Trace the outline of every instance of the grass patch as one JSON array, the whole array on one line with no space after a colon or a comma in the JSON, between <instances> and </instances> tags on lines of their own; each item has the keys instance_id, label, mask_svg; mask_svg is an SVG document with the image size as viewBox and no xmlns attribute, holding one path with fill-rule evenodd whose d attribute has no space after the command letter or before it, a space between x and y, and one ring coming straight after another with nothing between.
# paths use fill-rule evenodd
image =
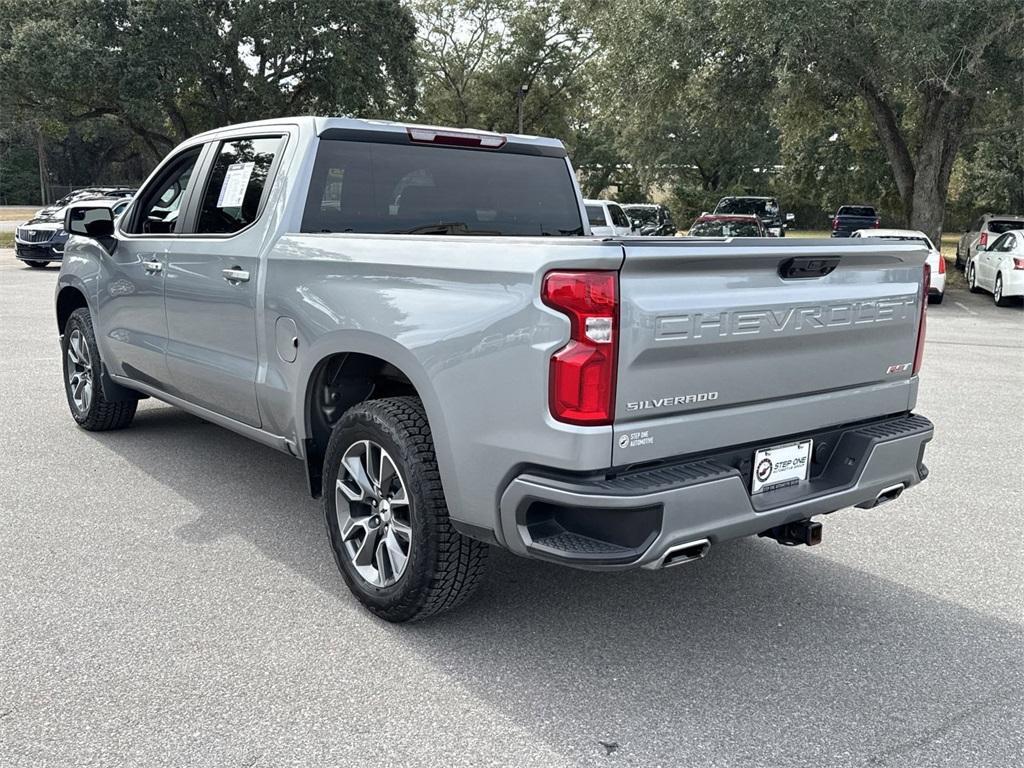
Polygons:
<instances>
[{"instance_id":1,"label":"grass patch","mask_svg":"<svg viewBox=\"0 0 1024 768\"><path fill-rule=\"evenodd\" d=\"M12 221L23 222L31 218L40 206L0 206L0 221Z\"/></svg>"},{"instance_id":2,"label":"grass patch","mask_svg":"<svg viewBox=\"0 0 1024 768\"><path fill-rule=\"evenodd\" d=\"M0 232L0 248L14 248L14 232Z\"/></svg>"}]
</instances>

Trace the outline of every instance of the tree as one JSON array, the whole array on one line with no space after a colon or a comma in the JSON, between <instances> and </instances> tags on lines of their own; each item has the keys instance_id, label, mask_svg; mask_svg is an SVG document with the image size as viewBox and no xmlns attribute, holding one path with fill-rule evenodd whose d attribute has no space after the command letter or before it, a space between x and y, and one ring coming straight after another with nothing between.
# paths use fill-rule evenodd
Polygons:
<instances>
[{"instance_id":1,"label":"tree","mask_svg":"<svg viewBox=\"0 0 1024 768\"><path fill-rule=\"evenodd\" d=\"M595 6L595 26L606 55L601 60L605 112L603 120L615 126L618 149L645 187L666 186L675 189L678 202L686 212L698 212L728 191L756 188L763 192L764 172L777 162L777 136L771 121L771 94L774 83L770 63L748 50L730 28L721 28L714 4L689 0L622 0L615 4Z\"/></svg>"},{"instance_id":2,"label":"tree","mask_svg":"<svg viewBox=\"0 0 1024 768\"><path fill-rule=\"evenodd\" d=\"M563 0L429 0L413 6L422 31L419 45L423 83L420 112L425 120L442 124L510 132L517 131L518 94L522 85L528 88L523 102L524 131L568 138L575 109L586 97L585 68L598 51L587 26L580 20L576 4Z\"/></svg>"},{"instance_id":3,"label":"tree","mask_svg":"<svg viewBox=\"0 0 1024 768\"><path fill-rule=\"evenodd\" d=\"M950 176L965 136L977 117L978 96L1013 84L1016 100L1020 95L1023 6L1016 0L990 0L976 4L953 0L890 0L884 3L866 3L856 0L833 0L827 5L809 0L720 0L717 7L724 27L750 31L745 44L775 58L780 81L817 93L826 104L843 98L857 99L870 117L886 157L909 224L937 240L941 232ZM751 19L772 20L770 28L762 31Z\"/></svg>"},{"instance_id":4,"label":"tree","mask_svg":"<svg viewBox=\"0 0 1024 768\"><path fill-rule=\"evenodd\" d=\"M42 115L74 126L109 116L134 133L154 157L162 156L170 147L197 132L228 123L300 113L348 113L389 118L410 112L415 101L415 26L410 12L396 0L292 0L288 2L217 0L180 0L176 2L66 0L62 3L42 4L20 0L0 0L0 92L10 96L6 106L29 118Z\"/></svg>"}]
</instances>

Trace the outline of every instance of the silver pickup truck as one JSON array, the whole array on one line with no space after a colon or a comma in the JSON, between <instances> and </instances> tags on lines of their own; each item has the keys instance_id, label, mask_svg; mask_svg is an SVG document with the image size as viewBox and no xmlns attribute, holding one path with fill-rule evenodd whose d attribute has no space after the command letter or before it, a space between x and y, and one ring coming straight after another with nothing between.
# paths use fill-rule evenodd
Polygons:
<instances>
[{"instance_id":1,"label":"silver pickup truck","mask_svg":"<svg viewBox=\"0 0 1024 768\"><path fill-rule=\"evenodd\" d=\"M490 544L526 556L593 570L658 569L700 559L718 542L757 533L790 545L818 543L822 527L811 518L851 506L870 508L891 500L927 476L922 456L933 425L914 412L924 336L928 274L922 247L897 242L771 239L591 238L582 200L563 146L556 140L351 119L303 117L245 124L198 135L171 152L120 216L98 204L71 205L64 226L71 232L55 295L70 413L87 430L118 429L131 423L140 397L155 397L303 461L311 494L322 497L330 546L350 590L374 613L395 622L422 618L459 604L480 580Z\"/></svg>"}]
</instances>

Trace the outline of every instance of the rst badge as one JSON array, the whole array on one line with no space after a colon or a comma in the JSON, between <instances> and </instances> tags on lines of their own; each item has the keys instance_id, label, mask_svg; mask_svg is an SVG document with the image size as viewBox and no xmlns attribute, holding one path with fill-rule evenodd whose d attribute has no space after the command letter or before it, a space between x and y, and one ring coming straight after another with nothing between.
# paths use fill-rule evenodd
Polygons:
<instances>
[{"instance_id":1,"label":"rst badge","mask_svg":"<svg viewBox=\"0 0 1024 768\"><path fill-rule=\"evenodd\" d=\"M892 375L909 372L912 368L912 363L891 365L887 367L886 372L887 375Z\"/></svg>"}]
</instances>

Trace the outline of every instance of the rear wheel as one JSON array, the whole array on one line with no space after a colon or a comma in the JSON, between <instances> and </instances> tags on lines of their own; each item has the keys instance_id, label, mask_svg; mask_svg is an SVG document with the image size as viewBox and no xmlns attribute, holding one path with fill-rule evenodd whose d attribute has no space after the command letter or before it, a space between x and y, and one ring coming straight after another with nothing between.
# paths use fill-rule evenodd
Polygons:
<instances>
[{"instance_id":1,"label":"rear wheel","mask_svg":"<svg viewBox=\"0 0 1024 768\"><path fill-rule=\"evenodd\" d=\"M88 309L81 308L73 311L66 324L62 341L64 377L67 400L75 421L87 431L104 431L124 428L130 424L136 412L137 400L111 402L106 399L100 382L101 362Z\"/></svg>"},{"instance_id":2,"label":"rear wheel","mask_svg":"<svg viewBox=\"0 0 1024 768\"><path fill-rule=\"evenodd\" d=\"M484 574L488 545L460 535L451 524L440 480L430 429L421 402L412 396L367 401L348 410L333 429L324 461L324 506L328 532L338 567L352 593L373 613L391 622L415 621L455 607L470 595Z\"/></svg>"},{"instance_id":3,"label":"rear wheel","mask_svg":"<svg viewBox=\"0 0 1024 768\"><path fill-rule=\"evenodd\" d=\"M40 269L44 268L48 266L50 262L48 261L27 261L25 262L30 268Z\"/></svg>"},{"instance_id":4,"label":"rear wheel","mask_svg":"<svg viewBox=\"0 0 1024 768\"><path fill-rule=\"evenodd\" d=\"M930 304L941 304L943 301L944 293L938 293L936 294L930 294L928 298Z\"/></svg>"},{"instance_id":5,"label":"rear wheel","mask_svg":"<svg viewBox=\"0 0 1024 768\"><path fill-rule=\"evenodd\" d=\"M1003 280L1001 274L997 274L994 287L993 295L994 303L1000 307L1010 306L1012 302L1012 299L1003 295Z\"/></svg>"}]
</instances>

